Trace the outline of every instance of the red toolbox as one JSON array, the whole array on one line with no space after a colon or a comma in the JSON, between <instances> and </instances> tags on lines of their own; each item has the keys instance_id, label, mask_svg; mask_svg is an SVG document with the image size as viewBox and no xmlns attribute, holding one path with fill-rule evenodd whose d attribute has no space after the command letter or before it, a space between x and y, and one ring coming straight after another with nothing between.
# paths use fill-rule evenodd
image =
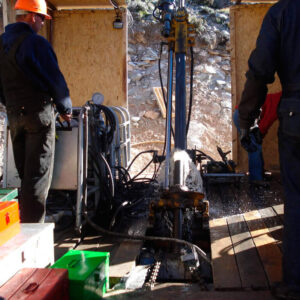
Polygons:
<instances>
[{"instance_id":1,"label":"red toolbox","mask_svg":"<svg viewBox=\"0 0 300 300\"><path fill-rule=\"evenodd\" d=\"M14 201L8 201L4 202L0 202L0 246L6 242L11 238L20 232L20 226L19 209L18 202Z\"/></svg>"},{"instance_id":2,"label":"red toolbox","mask_svg":"<svg viewBox=\"0 0 300 300\"><path fill-rule=\"evenodd\" d=\"M17 273L9 280L5 284L0 287L0 296L6 300L69 300L69 286L68 273L67 269L52 269L24 268Z\"/></svg>"}]
</instances>

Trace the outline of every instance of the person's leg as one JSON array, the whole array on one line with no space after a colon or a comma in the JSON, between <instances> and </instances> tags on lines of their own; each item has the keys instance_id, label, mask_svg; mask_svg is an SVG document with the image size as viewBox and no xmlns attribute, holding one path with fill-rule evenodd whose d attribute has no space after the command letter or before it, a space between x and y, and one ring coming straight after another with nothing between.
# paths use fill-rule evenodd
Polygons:
<instances>
[{"instance_id":1,"label":"person's leg","mask_svg":"<svg viewBox=\"0 0 300 300\"><path fill-rule=\"evenodd\" d=\"M283 282L293 290L300 291L300 254L299 256L300 243L300 176L299 172L300 168L300 137L289 136L284 134L279 131L278 137L279 143L279 148L281 171L281 175L285 194L284 213L284 225L283 248Z\"/></svg>"},{"instance_id":2,"label":"person's leg","mask_svg":"<svg viewBox=\"0 0 300 300\"><path fill-rule=\"evenodd\" d=\"M257 147L257 151L253 152L248 152L249 173L249 177L250 181L259 181L263 180L263 167L264 163L263 162L262 145L257 143L254 136L252 134L251 136L251 140L253 144Z\"/></svg>"},{"instance_id":3,"label":"person's leg","mask_svg":"<svg viewBox=\"0 0 300 300\"><path fill-rule=\"evenodd\" d=\"M8 113L8 117L10 133L11 138L14 157L16 168L21 179L23 178L24 171L25 157L25 131L23 127L23 123L22 116L19 116L16 112L12 113Z\"/></svg>"},{"instance_id":4,"label":"person's leg","mask_svg":"<svg viewBox=\"0 0 300 300\"><path fill-rule=\"evenodd\" d=\"M26 223L33 222L44 222L46 201L52 178L54 153L55 133L55 125L53 109L51 105L48 105L43 111L27 115L26 127L26 143L25 150L26 156L25 160L24 175L21 187L21 198L23 204L21 208L22 216L21 221Z\"/></svg>"},{"instance_id":5,"label":"person's leg","mask_svg":"<svg viewBox=\"0 0 300 300\"><path fill-rule=\"evenodd\" d=\"M263 179L263 164L262 149L262 145L256 143L256 141L253 135L251 135L251 140L253 144L257 147L257 151L253 152L248 152L248 163L249 177L250 181L259 181ZM233 115L233 122L236 127L239 134L240 134L239 114L238 109L236 109Z\"/></svg>"}]
</instances>

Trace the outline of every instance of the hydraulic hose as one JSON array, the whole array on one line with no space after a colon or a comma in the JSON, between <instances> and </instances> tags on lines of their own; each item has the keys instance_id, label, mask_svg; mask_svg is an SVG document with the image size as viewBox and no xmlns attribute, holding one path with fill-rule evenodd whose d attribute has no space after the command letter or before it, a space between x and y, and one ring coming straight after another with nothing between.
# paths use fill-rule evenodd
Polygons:
<instances>
[{"instance_id":1,"label":"hydraulic hose","mask_svg":"<svg viewBox=\"0 0 300 300\"><path fill-rule=\"evenodd\" d=\"M174 238L162 237L149 236L133 235L135 236L121 233L117 233L103 228L96 224L90 219L86 210L84 210L84 216L87 221L88 224L92 227L99 232L106 235L110 235L116 237L124 238L132 240L139 240L158 241L171 242L180 244L185 245L192 249L192 251L196 251L204 260L210 264L211 264L211 262L206 253L199 247L191 243L184 240Z\"/></svg>"},{"instance_id":2,"label":"hydraulic hose","mask_svg":"<svg viewBox=\"0 0 300 300\"><path fill-rule=\"evenodd\" d=\"M186 129L186 135L188 135L189 128L191 117L192 108L193 100L193 84L194 66L194 62L193 47L190 47L191 60L190 71L190 91L189 108L188 117Z\"/></svg>"}]
</instances>

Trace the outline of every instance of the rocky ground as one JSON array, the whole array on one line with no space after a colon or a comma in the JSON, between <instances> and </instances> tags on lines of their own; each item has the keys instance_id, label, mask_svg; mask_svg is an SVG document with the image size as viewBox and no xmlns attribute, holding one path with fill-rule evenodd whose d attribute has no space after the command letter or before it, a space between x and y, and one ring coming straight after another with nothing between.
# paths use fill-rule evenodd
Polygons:
<instances>
[{"instance_id":1,"label":"rocky ground","mask_svg":"<svg viewBox=\"0 0 300 300\"><path fill-rule=\"evenodd\" d=\"M193 104L188 141L188 147L199 149L219 160L216 148L218 145L225 151L231 150L231 110L231 88L229 42L229 8L215 9L202 5L196 5L192 3L187 6L191 22L197 26L196 44L194 48L194 61ZM164 47L160 57L160 45L163 39L160 33L162 26L159 22L155 21L151 15L144 15L141 19L140 14L133 11L129 29L128 62L128 77L129 89L128 96L129 110L131 115L132 151L133 156L144 149L162 149L164 139L165 121L160 110L152 87L160 87L158 62L160 58L163 81L165 86L167 78L168 48ZM190 71L190 56L187 56L187 105L189 101ZM139 163L136 168L142 168ZM141 164L145 159L141 157Z\"/></svg>"}]
</instances>

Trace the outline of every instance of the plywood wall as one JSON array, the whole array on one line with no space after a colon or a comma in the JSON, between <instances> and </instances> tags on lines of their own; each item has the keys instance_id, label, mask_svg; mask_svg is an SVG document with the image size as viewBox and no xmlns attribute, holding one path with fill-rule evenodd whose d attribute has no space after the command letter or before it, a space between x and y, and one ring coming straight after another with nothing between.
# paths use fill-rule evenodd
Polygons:
<instances>
[{"instance_id":1,"label":"plywood wall","mask_svg":"<svg viewBox=\"0 0 300 300\"><path fill-rule=\"evenodd\" d=\"M238 103L239 103L246 79L245 74L248 69L248 59L252 51L255 47L257 37L265 14L272 4L253 4L251 5L242 5L232 6L230 10L231 49L232 83L232 104L233 110ZM277 134L278 122L276 122L269 131L263 142L263 150L265 162L265 168L271 170L279 170L279 159L277 141ZM233 158L238 164L238 168L243 171L248 171L248 158L247 153L240 145L238 141L237 132L233 125ZM268 87L270 94L281 90L281 86L278 77L273 85Z\"/></svg>"},{"instance_id":2,"label":"plywood wall","mask_svg":"<svg viewBox=\"0 0 300 300\"><path fill-rule=\"evenodd\" d=\"M99 92L103 94L105 100L104 104L112 106L127 106L127 34L126 17L123 18L124 24L124 29L113 29L113 24L115 13L113 10L73 10L71 11L54 11L53 29L52 36L52 44L57 55L60 67L65 77L69 87L72 100L74 106L82 106L87 100L91 99L93 92Z\"/></svg>"},{"instance_id":3,"label":"plywood wall","mask_svg":"<svg viewBox=\"0 0 300 300\"><path fill-rule=\"evenodd\" d=\"M109 0L48 0L47 2L52 4L52 6L54 6L59 9L62 7L67 7L71 8L80 7L88 7L92 8L99 7L112 7L112 5ZM124 6L126 1L124 0L119 0L115 1L117 2L119 6Z\"/></svg>"}]
</instances>

